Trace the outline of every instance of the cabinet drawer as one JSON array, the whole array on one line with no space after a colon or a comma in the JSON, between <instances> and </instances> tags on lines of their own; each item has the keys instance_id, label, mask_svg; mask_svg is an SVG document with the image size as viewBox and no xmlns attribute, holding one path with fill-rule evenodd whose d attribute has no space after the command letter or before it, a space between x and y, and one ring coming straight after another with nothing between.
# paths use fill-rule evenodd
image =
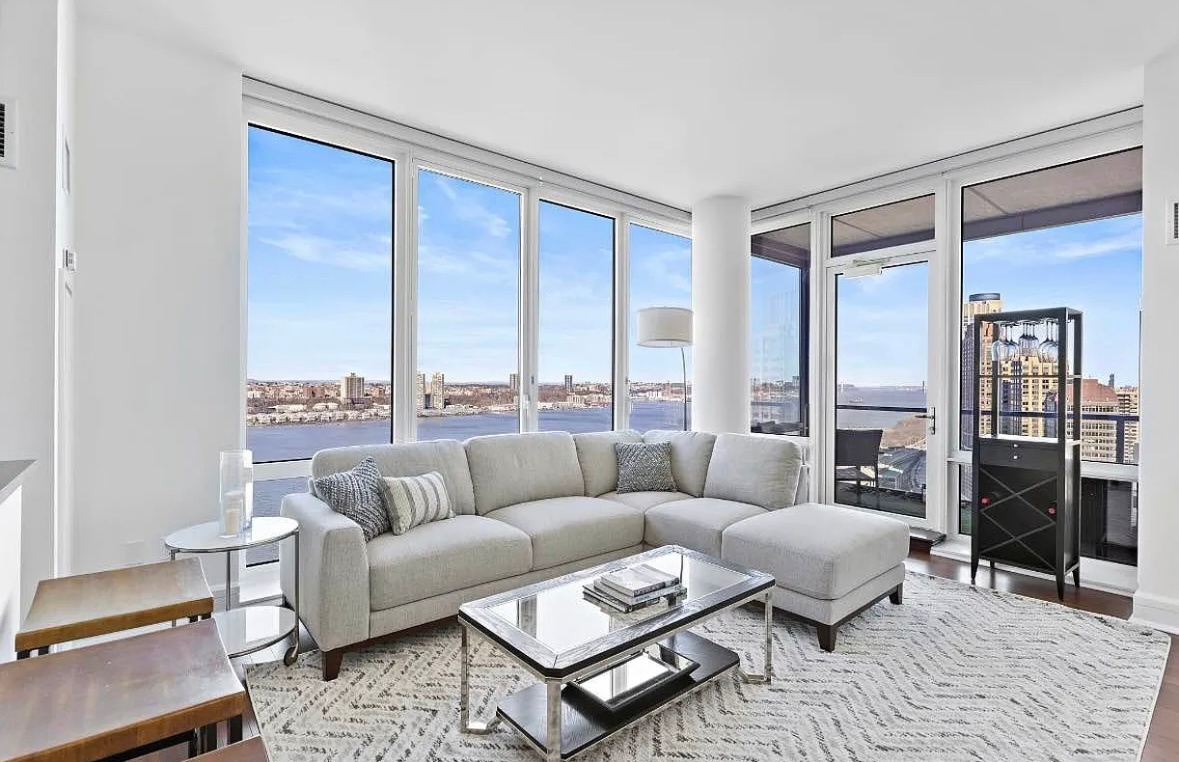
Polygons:
<instances>
[{"instance_id":1,"label":"cabinet drawer","mask_svg":"<svg viewBox=\"0 0 1179 762\"><path fill-rule=\"evenodd\" d=\"M980 459L984 465L1002 465L1041 470L1056 470L1059 462L1059 450L1054 446L1045 446L1020 442L996 441L982 441L980 443Z\"/></svg>"}]
</instances>

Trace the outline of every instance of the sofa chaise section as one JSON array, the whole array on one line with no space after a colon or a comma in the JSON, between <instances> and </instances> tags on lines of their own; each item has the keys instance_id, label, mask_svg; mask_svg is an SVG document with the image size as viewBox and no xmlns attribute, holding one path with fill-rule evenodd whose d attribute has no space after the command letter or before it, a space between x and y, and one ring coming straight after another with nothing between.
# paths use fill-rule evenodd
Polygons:
<instances>
[{"instance_id":1,"label":"sofa chaise section","mask_svg":"<svg viewBox=\"0 0 1179 762\"><path fill-rule=\"evenodd\" d=\"M895 519L831 505L808 503L741 521L724 530L720 557L770 573L777 579L773 594L774 605L816 625L821 649L834 651L837 631L842 624L887 596L895 604L901 604L909 539L908 525Z\"/></svg>"}]
</instances>

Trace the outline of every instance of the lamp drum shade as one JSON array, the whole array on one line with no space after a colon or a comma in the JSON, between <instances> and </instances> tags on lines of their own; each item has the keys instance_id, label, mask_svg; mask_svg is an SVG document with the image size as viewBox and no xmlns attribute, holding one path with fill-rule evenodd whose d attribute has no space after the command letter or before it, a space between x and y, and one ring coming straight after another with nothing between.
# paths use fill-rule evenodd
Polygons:
<instances>
[{"instance_id":1,"label":"lamp drum shade","mask_svg":"<svg viewBox=\"0 0 1179 762\"><path fill-rule=\"evenodd\" d=\"M637 343L644 347L674 348L691 346L693 341L693 332L692 328L693 314L691 309L678 307L652 307L639 310L637 314Z\"/></svg>"}]
</instances>

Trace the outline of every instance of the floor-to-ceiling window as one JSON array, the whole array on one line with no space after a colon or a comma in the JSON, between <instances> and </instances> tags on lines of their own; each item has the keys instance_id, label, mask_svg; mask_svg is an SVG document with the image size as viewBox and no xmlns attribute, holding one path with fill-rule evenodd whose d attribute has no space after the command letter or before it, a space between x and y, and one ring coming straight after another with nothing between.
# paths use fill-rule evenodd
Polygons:
<instances>
[{"instance_id":1,"label":"floor-to-ceiling window","mask_svg":"<svg viewBox=\"0 0 1179 762\"><path fill-rule=\"evenodd\" d=\"M1138 458L1139 385L1139 318L1142 282L1142 150L1133 149L967 186L962 189L961 393L962 418L960 447L970 449L970 415L976 402L971 362L973 337L969 329L975 314L1065 306L1084 312L1083 357L1081 399L1064 401L1067 406L1082 405L1081 455L1086 462L1106 464L1106 472L1123 471L1130 477ZM1132 480L1084 474L1080 507L1083 555L1133 564L1137 546L1137 490ZM1057 403L1033 383L1025 383L1000 411L1000 423L1013 433L1035 436L1041 432ZM962 469L960 531L970 532L969 469ZM1055 364L1033 367L1036 372L1055 372ZM1034 357L1023 361L1043 364Z\"/></svg>"},{"instance_id":2,"label":"floor-to-ceiling window","mask_svg":"<svg viewBox=\"0 0 1179 762\"><path fill-rule=\"evenodd\" d=\"M246 441L257 462L302 460L327 447L391 441L391 402L393 163L389 160L251 125L248 130L248 235ZM254 491L255 515L277 515L282 495L305 489L304 479L260 481ZM246 554L251 564L275 559L274 548L258 548Z\"/></svg>"},{"instance_id":3,"label":"floor-to-ceiling window","mask_svg":"<svg viewBox=\"0 0 1179 762\"><path fill-rule=\"evenodd\" d=\"M809 278L811 251L811 224L805 223L752 236L751 290L751 431L759 433L807 435L808 431Z\"/></svg>"},{"instance_id":4,"label":"floor-to-ceiling window","mask_svg":"<svg viewBox=\"0 0 1179 762\"><path fill-rule=\"evenodd\" d=\"M460 439L483 434L518 432L519 428L519 322L521 238L521 198L518 192L422 168L418 173L417 356L414 395L417 439Z\"/></svg>"},{"instance_id":5,"label":"floor-to-ceiling window","mask_svg":"<svg viewBox=\"0 0 1179 762\"><path fill-rule=\"evenodd\" d=\"M686 212L422 133L410 136L400 127L301 96L275 100L271 92L264 98L246 96L248 230L243 443L255 451L255 514L277 515L284 495L305 491L313 454L323 448L533 430L606 431L629 417L636 428L682 427L684 390L679 352L632 347L634 306L691 306L691 253ZM251 563L273 559L274 552L263 548L247 555ZM621 365L632 362L631 385L622 384Z\"/></svg>"},{"instance_id":6,"label":"floor-to-ceiling window","mask_svg":"<svg viewBox=\"0 0 1179 762\"><path fill-rule=\"evenodd\" d=\"M686 422L683 402L687 394L690 400L691 349L681 354L679 349L640 347L635 344L637 311L644 308L666 306L691 308L691 242L688 238L632 223L629 227L629 333L630 339L628 376L630 409L629 424L631 428L643 431L654 429L681 429L690 427L690 406ZM687 361L687 389L684 383L683 360Z\"/></svg>"},{"instance_id":7,"label":"floor-to-ceiling window","mask_svg":"<svg viewBox=\"0 0 1179 762\"><path fill-rule=\"evenodd\" d=\"M542 200L539 205L539 280L538 429L577 432L603 431L613 429L613 400L615 219Z\"/></svg>"}]
</instances>

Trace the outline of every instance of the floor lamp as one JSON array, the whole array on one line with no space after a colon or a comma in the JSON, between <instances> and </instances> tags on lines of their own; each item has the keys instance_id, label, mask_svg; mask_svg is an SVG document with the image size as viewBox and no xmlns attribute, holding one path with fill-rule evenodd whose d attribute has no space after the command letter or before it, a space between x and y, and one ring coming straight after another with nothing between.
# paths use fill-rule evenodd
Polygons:
<instances>
[{"instance_id":1,"label":"floor lamp","mask_svg":"<svg viewBox=\"0 0 1179 762\"><path fill-rule=\"evenodd\" d=\"M691 309L678 307L652 307L639 310L637 314L637 341L640 346L662 348L680 348L683 373L683 420L684 430L688 430L688 402L686 360L685 348L691 346L693 342L692 322L694 317Z\"/></svg>"}]
</instances>

